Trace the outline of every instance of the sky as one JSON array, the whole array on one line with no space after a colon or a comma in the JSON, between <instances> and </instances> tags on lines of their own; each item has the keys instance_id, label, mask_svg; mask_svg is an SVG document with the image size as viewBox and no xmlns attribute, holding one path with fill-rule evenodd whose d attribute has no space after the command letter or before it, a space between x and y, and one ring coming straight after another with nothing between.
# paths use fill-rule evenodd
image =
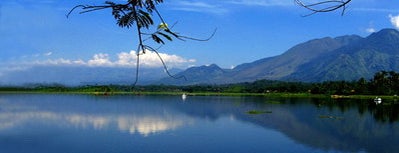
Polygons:
<instances>
[{"instance_id":1,"label":"sky","mask_svg":"<svg viewBox=\"0 0 399 153\"><path fill-rule=\"evenodd\" d=\"M354 0L348 6L343 16L340 10L333 12L316 14L306 17L309 11L295 4L294 0L166 0L157 7L165 20L170 25L174 25L173 30L183 35L198 38L208 38L216 28L216 34L208 42L175 40L162 46L147 42L158 50L169 68L187 68L193 66L216 64L223 68L232 68L240 64L251 62L264 58L280 55L295 45L315 38L332 37L354 34L364 37L385 28L394 28L399 29L399 1L387 0ZM82 14L77 9L67 19L66 15L74 6L82 4L104 4L104 0L0 0L0 75L34 66L77 66L100 67L134 67L136 60L135 52L138 43L137 32L133 29L125 29L118 27L109 9ZM144 67L161 67L161 63L155 53L148 52L140 59ZM302 0L306 3L318 2L316 0ZM155 20L155 25L159 24L160 20ZM114 0L114 2L125 2L122 0Z\"/></svg>"}]
</instances>

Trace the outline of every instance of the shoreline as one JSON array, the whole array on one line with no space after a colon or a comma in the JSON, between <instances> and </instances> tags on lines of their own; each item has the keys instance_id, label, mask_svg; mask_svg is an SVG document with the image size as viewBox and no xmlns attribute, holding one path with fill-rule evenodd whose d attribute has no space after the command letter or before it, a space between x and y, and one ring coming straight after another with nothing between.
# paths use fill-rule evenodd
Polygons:
<instances>
[{"instance_id":1,"label":"shoreline","mask_svg":"<svg viewBox=\"0 0 399 153\"><path fill-rule=\"evenodd\" d=\"M387 95L325 95L321 94L299 93L228 93L206 92L196 92L192 93L182 92L136 92L138 91L130 92L86 92L68 91L64 91L58 92L54 91L0 91L0 95L3 94L66 94L89 95L103 96L124 95L165 95L176 96L184 94L188 96L254 96L271 97L294 98L320 98L343 99L373 99L377 97L384 99L396 99L399 97L394 95L393 96Z\"/></svg>"}]
</instances>

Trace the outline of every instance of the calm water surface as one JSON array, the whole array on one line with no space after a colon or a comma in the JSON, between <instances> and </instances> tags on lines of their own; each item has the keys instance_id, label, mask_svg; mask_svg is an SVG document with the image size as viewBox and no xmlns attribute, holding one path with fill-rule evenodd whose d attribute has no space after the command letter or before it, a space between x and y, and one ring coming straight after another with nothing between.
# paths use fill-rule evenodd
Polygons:
<instances>
[{"instance_id":1,"label":"calm water surface","mask_svg":"<svg viewBox=\"0 0 399 153\"><path fill-rule=\"evenodd\" d=\"M0 153L11 153L136 153L239 153L291 153L353 152L378 153L399 151L399 104L376 105L367 101L308 99L274 99L259 97L189 97L183 101L180 96L106 96L72 95L20 94L0 94ZM255 115L247 114L251 110L263 111L267 113Z\"/></svg>"}]
</instances>

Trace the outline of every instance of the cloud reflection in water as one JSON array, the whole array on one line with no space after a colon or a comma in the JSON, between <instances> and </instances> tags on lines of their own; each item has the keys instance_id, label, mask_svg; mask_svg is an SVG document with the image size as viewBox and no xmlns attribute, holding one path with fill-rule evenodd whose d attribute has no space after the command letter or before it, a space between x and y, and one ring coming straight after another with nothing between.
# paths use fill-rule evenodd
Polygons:
<instances>
[{"instance_id":1,"label":"cloud reflection in water","mask_svg":"<svg viewBox=\"0 0 399 153\"><path fill-rule=\"evenodd\" d=\"M62 127L70 127L82 129L86 129L91 128L97 130L107 130L113 128L112 130L118 130L122 132L127 132L131 134L139 134L145 137L149 135L176 129L182 126L192 124L194 120L182 114L181 115L157 114L136 114L132 113L120 114L122 113L115 114L109 113L97 114L93 113L89 114L81 112L60 112L48 110L42 110L36 107L6 103L4 101L0 103L0 130L5 130L23 126L32 122L47 124L55 124Z\"/></svg>"}]
</instances>

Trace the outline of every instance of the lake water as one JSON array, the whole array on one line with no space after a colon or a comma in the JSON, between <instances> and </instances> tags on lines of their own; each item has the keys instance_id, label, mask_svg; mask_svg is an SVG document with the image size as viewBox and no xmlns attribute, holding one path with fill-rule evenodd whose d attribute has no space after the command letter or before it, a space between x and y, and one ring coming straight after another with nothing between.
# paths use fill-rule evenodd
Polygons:
<instances>
[{"instance_id":1,"label":"lake water","mask_svg":"<svg viewBox=\"0 0 399 153\"><path fill-rule=\"evenodd\" d=\"M212 97L188 96L186 100L182 100L180 96L107 96L73 95L21 94L0 94L0 153L7 153L176 153L280 153L365 152L375 153L392 152L399 152L399 104L376 105L371 102L365 101L317 99L278 99L259 97ZM248 114L250 110L264 111L262 114Z\"/></svg>"}]
</instances>

